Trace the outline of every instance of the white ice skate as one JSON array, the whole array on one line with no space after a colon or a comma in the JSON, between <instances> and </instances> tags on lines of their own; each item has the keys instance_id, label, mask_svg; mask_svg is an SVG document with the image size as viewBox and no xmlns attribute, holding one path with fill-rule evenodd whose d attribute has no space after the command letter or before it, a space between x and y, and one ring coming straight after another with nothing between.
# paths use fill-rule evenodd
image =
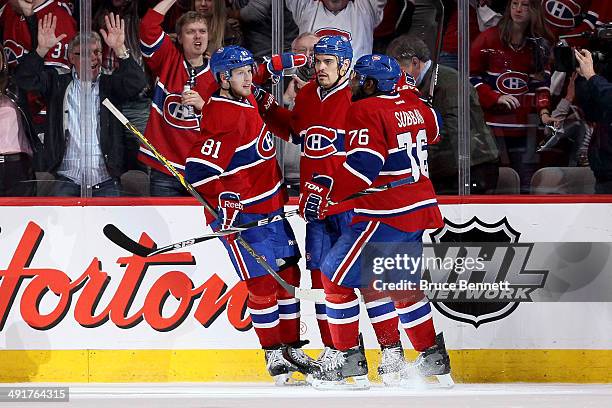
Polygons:
<instances>
[{"instance_id":1,"label":"white ice skate","mask_svg":"<svg viewBox=\"0 0 612 408\"><path fill-rule=\"evenodd\" d=\"M299 371L297 367L286 360L283 356L283 349L279 348L280 349L266 350L265 351L266 366L270 375L272 376L277 386L294 385L304 385L306 381L297 379L293 374Z\"/></svg>"},{"instance_id":2,"label":"white ice skate","mask_svg":"<svg viewBox=\"0 0 612 408\"><path fill-rule=\"evenodd\" d=\"M383 382L386 386L396 386L400 384L402 370L404 370L407 364L404 357L403 349L401 343L398 343L393 345L384 347L382 349L382 353L381 362L378 368L378 373Z\"/></svg>"},{"instance_id":3,"label":"white ice skate","mask_svg":"<svg viewBox=\"0 0 612 408\"><path fill-rule=\"evenodd\" d=\"M401 385L410 388L422 386L424 383L418 378L431 377L436 377L439 387L450 388L454 386L454 382L450 374L451 368L449 356L445 348L444 338L442 332L436 336L436 344L422 352L412 364L407 364L401 375Z\"/></svg>"},{"instance_id":4,"label":"white ice skate","mask_svg":"<svg viewBox=\"0 0 612 408\"><path fill-rule=\"evenodd\" d=\"M313 374L312 386L317 389L322 390L352 389L359 390L371 388L367 375L368 371L367 361L363 352L359 347L343 351L330 348L328 353L324 357L319 363L321 370Z\"/></svg>"}]
</instances>

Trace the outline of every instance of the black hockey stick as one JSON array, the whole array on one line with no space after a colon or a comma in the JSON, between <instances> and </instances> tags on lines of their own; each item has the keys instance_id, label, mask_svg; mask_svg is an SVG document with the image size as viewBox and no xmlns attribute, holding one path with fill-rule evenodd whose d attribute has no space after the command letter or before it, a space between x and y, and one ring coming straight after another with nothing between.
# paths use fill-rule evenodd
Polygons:
<instances>
[{"instance_id":1,"label":"black hockey stick","mask_svg":"<svg viewBox=\"0 0 612 408\"><path fill-rule=\"evenodd\" d=\"M443 0L434 1L434 5L436 9L436 13L435 20L438 25L434 54L432 60L431 70L433 70L427 97L427 103L431 108L433 105L433 96L438 80L438 63L443 41L444 29L444 12L445 14Z\"/></svg>"},{"instance_id":2,"label":"black hockey stick","mask_svg":"<svg viewBox=\"0 0 612 408\"><path fill-rule=\"evenodd\" d=\"M139 138L142 143L149 148L159 162L171 173L200 204L217 220L219 216L206 200L199 194L191 184L187 182L184 178L164 156L160 154L157 150L139 130L132 124L128 120L112 103L109 99L105 99L102 104L107 107L116 118L128 129ZM306 300L321 302L325 302L325 295L323 289L307 289L294 286L285 281L267 262L263 257L256 253L254 249L242 238L238 236L235 241L244 248L256 261L259 264L289 293L294 297Z\"/></svg>"},{"instance_id":3,"label":"black hockey stick","mask_svg":"<svg viewBox=\"0 0 612 408\"><path fill-rule=\"evenodd\" d=\"M223 230L203 235L198 237L185 240L158 248L151 248L143 245L133 240L112 224L107 224L103 229L103 233L108 239L122 248L142 257L146 257L168 252L173 250L182 248L213 239L242 232L249 229L269 224L298 214L298 210L294 209L271 217L251 222Z\"/></svg>"},{"instance_id":4,"label":"black hockey stick","mask_svg":"<svg viewBox=\"0 0 612 408\"><path fill-rule=\"evenodd\" d=\"M104 235L111 241L122 248L137 255L144 257L151 256L190 246L216 238L242 232L249 229L258 227L290 217L298 214L298 210L294 209L281 214L226 229L181 241L158 248L152 248L142 245L129 237L113 224L107 224L103 229ZM354 194L347 198L345 201L403 185L413 183L412 176L362 191Z\"/></svg>"}]
</instances>

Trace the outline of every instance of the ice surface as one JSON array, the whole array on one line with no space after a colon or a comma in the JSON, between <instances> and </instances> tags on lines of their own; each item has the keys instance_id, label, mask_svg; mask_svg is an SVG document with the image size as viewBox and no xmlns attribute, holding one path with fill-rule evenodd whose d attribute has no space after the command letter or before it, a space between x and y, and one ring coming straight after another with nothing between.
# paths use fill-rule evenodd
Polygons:
<instances>
[{"instance_id":1,"label":"ice surface","mask_svg":"<svg viewBox=\"0 0 612 408\"><path fill-rule=\"evenodd\" d=\"M414 408L421 407L431 408L446 407L495 408L510 407L514 408L529 407L545 408L612 407L612 385L576 384L535 384L531 383L495 384L457 384L453 389L414 389L386 388L376 383L368 391L318 391L308 387L280 387L259 383L222 383L216 384L148 383L144 384L60 384L70 386L70 403L44 403L0 404L9 407L30 407L39 406L50 408L54 406L63 407L110 407L114 408L143 407L189 407L310 408L335 407L341 408L392 407ZM18 384L22 386L31 386L34 384Z\"/></svg>"}]
</instances>

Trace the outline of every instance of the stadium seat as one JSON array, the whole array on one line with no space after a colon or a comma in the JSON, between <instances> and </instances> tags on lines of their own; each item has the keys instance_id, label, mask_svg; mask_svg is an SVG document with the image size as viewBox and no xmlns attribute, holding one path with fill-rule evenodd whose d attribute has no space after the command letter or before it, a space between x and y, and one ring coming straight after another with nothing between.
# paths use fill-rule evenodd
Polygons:
<instances>
[{"instance_id":1,"label":"stadium seat","mask_svg":"<svg viewBox=\"0 0 612 408\"><path fill-rule=\"evenodd\" d=\"M531 194L594 194L595 179L592 170L588 167L546 167L538 170L533 176L531 182Z\"/></svg>"},{"instance_id":2,"label":"stadium seat","mask_svg":"<svg viewBox=\"0 0 612 408\"><path fill-rule=\"evenodd\" d=\"M520 194L520 178L517 172L513 169L509 167L499 167L499 176L496 188L493 194Z\"/></svg>"},{"instance_id":3,"label":"stadium seat","mask_svg":"<svg viewBox=\"0 0 612 408\"><path fill-rule=\"evenodd\" d=\"M150 185L149 176L145 172L137 170L130 170L121 175L122 196L150 196Z\"/></svg>"}]
</instances>

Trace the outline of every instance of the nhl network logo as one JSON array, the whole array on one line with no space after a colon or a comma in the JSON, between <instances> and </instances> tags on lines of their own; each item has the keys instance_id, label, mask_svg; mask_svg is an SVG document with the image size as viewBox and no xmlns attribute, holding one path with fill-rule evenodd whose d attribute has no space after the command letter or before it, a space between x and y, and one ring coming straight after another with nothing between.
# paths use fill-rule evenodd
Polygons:
<instances>
[{"instance_id":1,"label":"nhl network logo","mask_svg":"<svg viewBox=\"0 0 612 408\"><path fill-rule=\"evenodd\" d=\"M471 324L476 328L485 323L503 319L518 308L520 301L532 301L530 295L535 290L544 286L549 271L525 270L533 244L518 243L520 233L511 227L506 217L496 223L488 224L475 217L465 223L457 224L445 219L445 226L429 234L434 246L441 243L443 248L448 248L457 251L476 250L485 260L486 271L468 271L459 277L456 273L444 274L443 278L446 283L460 279L474 282L483 281L506 282L506 289L502 291L468 291L445 293L441 291L431 291L427 294L438 311L447 317L454 320ZM426 270L422 278L432 281L439 280L438 271ZM480 248L474 248L475 243L480 243ZM483 243L492 243L490 246ZM434 274L438 275L437 280Z\"/></svg>"}]
</instances>

